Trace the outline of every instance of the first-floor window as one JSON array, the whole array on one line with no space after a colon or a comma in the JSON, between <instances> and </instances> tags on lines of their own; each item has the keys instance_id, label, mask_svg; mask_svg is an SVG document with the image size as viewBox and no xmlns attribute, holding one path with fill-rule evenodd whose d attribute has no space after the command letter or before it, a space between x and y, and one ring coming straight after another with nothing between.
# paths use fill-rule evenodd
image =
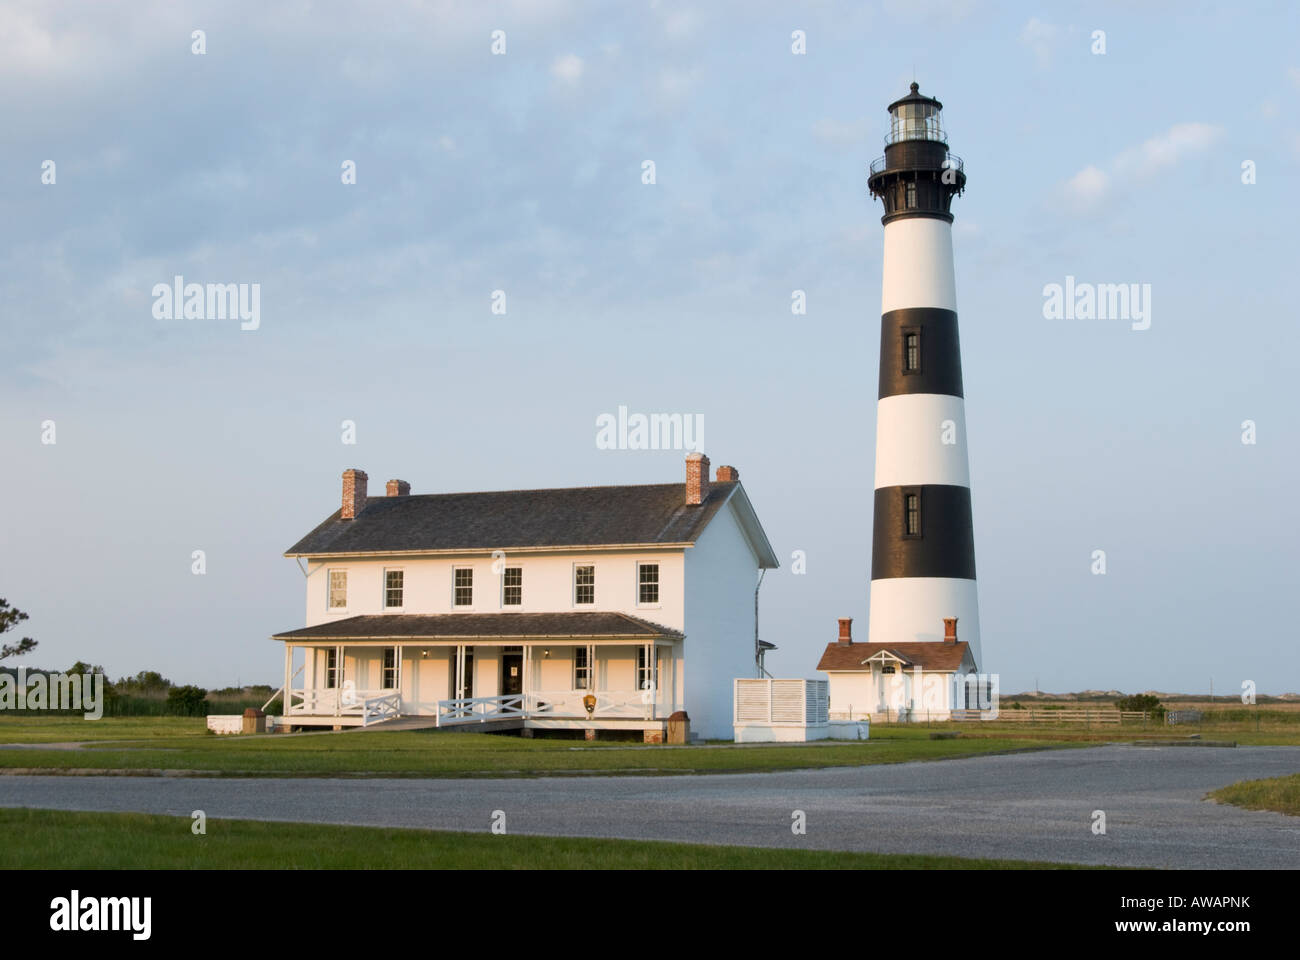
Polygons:
<instances>
[{"instance_id":1,"label":"first-floor window","mask_svg":"<svg viewBox=\"0 0 1300 960\"><path fill-rule=\"evenodd\" d=\"M471 606L473 601L473 569L466 567L459 567L454 569L454 606Z\"/></svg>"},{"instance_id":2,"label":"first-floor window","mask_svg":"<svg viewBox=\"0 0 1300 960\"><path fill-rule=\"evenodd\" d=\"M638 564L638 604L657 604L659 600L659 565L655 563Z\"/></svg>"},{"instance_id":3,"label":"first-floor window","mask_svg":"<svg viewBox=\"0 0 1300 960\"><path fill-rule=\"evenodd\" d=\"M637 690L643 690L650 689L653 680L647 655L646 647L637 647L637 659L636 676Z\"/></svg>"},{"instance_id":4,"label":"first-floor window","mask_svg":"<svg viewBox=\"0 0 1300 960\"><path fill-rule=\"evenodd\" d=\"M347 570L329 570L329 586L328 605L330 609L347 609Z\"/></svg>"},{"instance_id":5,"label":"first-floor window","mask_svg":"<svg viewBox=\"0 0 1300 960\"><path fill-rule=\"evenodd\" d=\"M505 567L504 572L502 605L522 605L522 567Z\"/></svg>"},{"instance_id":6,"label":"first-floor window","mask_svg":"<svg viewBox=\"0 0 1300 960\"><path fill-rule=\"evenodd\" d=\"M384 604L386 608L402 608L404 604L404 572L400 570L386 570L385 575L385 597Z\"/></svg>"},{"instance_id":7,"label":"first-floor window","mask_svg":"<svg viewBox=\"0 0 1300 960\"><path fill-rule=\"evenodd\" d=\"M388 647L383 649L383 666L382 689L394 689L396 686L396 647Z\"/></svg>"},{"instance_id":8,"label":"first-floor window","mask_svg":"<svg viewBox=\"0 0 1300 960\"><path fill-rule=\"evenodd\" d=\"M456 690L456 655L455 648L453 648L452 664L453 672L452 684L454 697L467 699L473 697L473 680L474 652L472 647L464 647L463 670L460 689Z\"/></svg>"},{"instance_id":9,"label":"first-floor window","mask_svg":"<svg viewBox=\"0 0 1300 960\"><path fill-rule=\"evenodd\" d=\"M591 669L589 659L589 651L587 647L579 647L574 649L574 670L573 689L578 690L586 690L591 689Z\"/></svg>"},{"instance_id":10,"label":"first-floor window","mask_svg":"<svg viewBox=\"0 0 1300 960\"><path fill-rule=\"evenodd\" d=\"M325 667L325 687L330 689L338 687L337 678L337 651L334 647L326 650Z\"/></svg>"},{"instance_id":11,"label":"first-floor window","mask_svg":"<svg viewBox=\"0 0 1300 960\"><path fill-rule=\"evenodd\" d=\"M574 601L576 605L583 605L594 604L594 596L595 582L594 565L576 565L574 569Z\"/></svg>"}]
</instances>

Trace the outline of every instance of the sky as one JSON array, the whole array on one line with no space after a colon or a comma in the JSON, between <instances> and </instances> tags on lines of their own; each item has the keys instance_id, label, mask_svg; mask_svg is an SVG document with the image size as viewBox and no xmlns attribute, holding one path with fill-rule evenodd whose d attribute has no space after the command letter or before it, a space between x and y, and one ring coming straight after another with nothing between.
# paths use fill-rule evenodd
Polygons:
<instances>
[{"instance_id":1,"label":"sky","mask_svg":"<svg viewBox=\"0 0 1300 960\"><path fill-rule=\"evenodd\" d=\"M1300 455L1294 170L1300 162L1300 12L1290 3L682 3L664 2L117 3L8 1L0 13L0 595L31 615L22 632L40 643L28 666L102 663L113 677L154 669L182 684L280 683L282 652L269 635L304 623L304 579L284 550L337 508L343 468L409 480L415 493L677 481L684 452L598 449L595 419L618 409L700 415L711 462L735 465L782 564L762 586L762 629L776 676L810 676L843 615L866 638L883 227L865 179L889 129L885 107L913 81L941 100L951 149L965 160L967 192L954 202L954 239L984 663L1005 691L1098 689L1283 693L1300 690L1295 624ZM1151 323L1045 316L1045 286L1076 282L1150 284ZM260 323L155 316L155 283L259 283ZM792 291L806 292L807 314L791 313Z\"/></svg>"}]
</instances>

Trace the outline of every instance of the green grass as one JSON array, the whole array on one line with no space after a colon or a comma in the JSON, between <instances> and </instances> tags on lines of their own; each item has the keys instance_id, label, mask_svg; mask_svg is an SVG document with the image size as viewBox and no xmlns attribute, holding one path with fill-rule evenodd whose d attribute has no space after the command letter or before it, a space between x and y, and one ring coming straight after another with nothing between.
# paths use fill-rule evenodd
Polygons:
<instances>
[{"instance_id":1,"label":"green grass","mask_svg":"<svg viewBox=\"0 0 1300 960\"><path fill-rule=\"evenodd\" d=\"M135 716L131 717L106 717L90 722L80 716L26 715L0 716L0 743L40 743L147 738L162 738L203 735L206 728L205 718Z\"/></svg>"},{"instance_id":2,"label":"green grass","mask_svg":"<svg viewBox=\"0 0 1300 960\"><path fill-rule=\"evenodd\" d=\"M443 832L401 829L209 819L204 836L193 835L190 818L137 814L82 813L21 808L0 810L0 869L668 869L840 869L849 870L922 869L1070 869L1072 865L935 856L858 853L681 844L660 842Z\"/></svg>"},{"instance_id":3,"label":"green grass","mask_svg":"<svg viewBox=\"0 0 1300 960\"><path fill-rule=\"evenodd\" d=\"M864 743L827 741L804 745L650 747L622 743L551 740L441 731L320 733L300 736L219 737L206 734L203 718L127 718L92 721L66 717L20 717L0 715L0 742L33 744L29 749L0 749L0 767L121 771L185 770L227 775L456 777L461 776L526 776L565 773L595 774L753 772L943 759L1034 748L1065 748L1166 737L1181 739L1194 732L1206 739L1234 740L1246 744L1300 744L1300 728L1292 725L1255 732L1253 723L1205 725L1195 728L1130 725L1089 728L1078 724L1033 725L1001 722L872 725L872 740ZM93 741L85 750L41 749L40 743ZM931 733L959 733L954 739L930 740Z\"/></svg>"},{"instance_id":4,"label":"green grass","mask_svg":"<svg viewBox=\"0 0 1300 960\"><path fill-rule=\"evenodd\" d=\"M653 747L616 743L536 739L472 733L355 731L294 736L220 737L169 730L166 737L103 741L79 750L0 749L0 768L104 770L189 770L232 775L377 776L449 777L464 776L526 776L568 772L594 774L655 773L752 772L942 759L1022 749L1072 745L1044 739L964 738L931 741L926 727L901 725L865 742L824 742L805 745ZM89 730L72 735L65 729L58 739L88 739ZM9 725L0 721L0 743L6 742ZM97 728L103 720L84 724Z\"/></svg>"},{"instance_id":5,"label":"green grass","mask_svg":"<svg viewBox=\"0 0 1300 960\"><path fill-rule=\"evenodd\" d=\"M1268 810L1300 817L1300 773L1276 778L1238 782L1211 792L1207 798L1253 810Z\"/></svg>"}]
</instances>

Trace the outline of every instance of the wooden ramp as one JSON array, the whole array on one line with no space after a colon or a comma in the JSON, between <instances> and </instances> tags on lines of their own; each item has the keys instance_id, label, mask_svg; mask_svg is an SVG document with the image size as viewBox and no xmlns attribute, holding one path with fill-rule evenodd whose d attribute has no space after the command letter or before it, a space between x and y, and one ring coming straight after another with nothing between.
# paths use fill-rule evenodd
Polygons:
<instances>
[{"instance_id":1,"label":"wooden ramp","mask_svg":"<svg viewBox=\"0 0 1300 960\"><path fill-rule=\"evenodd\" d=\"M457 722L438 726L437 718L433 716L417 716L411 715L372 723L364 727L355 727L354 730L380 731L401 731L420 730L437 728L449 732L467 732L492 733L524 729L524 721L523 717L512 717L475 722Z\"/></svg>"}]
</instances>

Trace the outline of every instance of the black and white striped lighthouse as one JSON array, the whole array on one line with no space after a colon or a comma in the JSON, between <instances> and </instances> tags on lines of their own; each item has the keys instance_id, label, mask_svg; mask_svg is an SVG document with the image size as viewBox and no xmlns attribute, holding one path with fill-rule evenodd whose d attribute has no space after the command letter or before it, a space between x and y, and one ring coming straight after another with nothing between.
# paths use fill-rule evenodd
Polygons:
<instances>
[{"instance_id":1,"label":"black and white striped lighthouse","mask_svg":"<svg viewBox=\"0 0 1300 960\"><path fill-rule=\"evenodd\" d=\"M891 118L884 156L870 166L869 190L884 203L882 311L869 630L869 642L943 641L944 618L957 617L959 638L969 643L979 663L979 624L969 475L951 234L951 200L964 190L966 180L961 159L949 153L941 121L941 102L921 94L914 82L910 93L887 107Z\"/></svg>"}]
</instances>

